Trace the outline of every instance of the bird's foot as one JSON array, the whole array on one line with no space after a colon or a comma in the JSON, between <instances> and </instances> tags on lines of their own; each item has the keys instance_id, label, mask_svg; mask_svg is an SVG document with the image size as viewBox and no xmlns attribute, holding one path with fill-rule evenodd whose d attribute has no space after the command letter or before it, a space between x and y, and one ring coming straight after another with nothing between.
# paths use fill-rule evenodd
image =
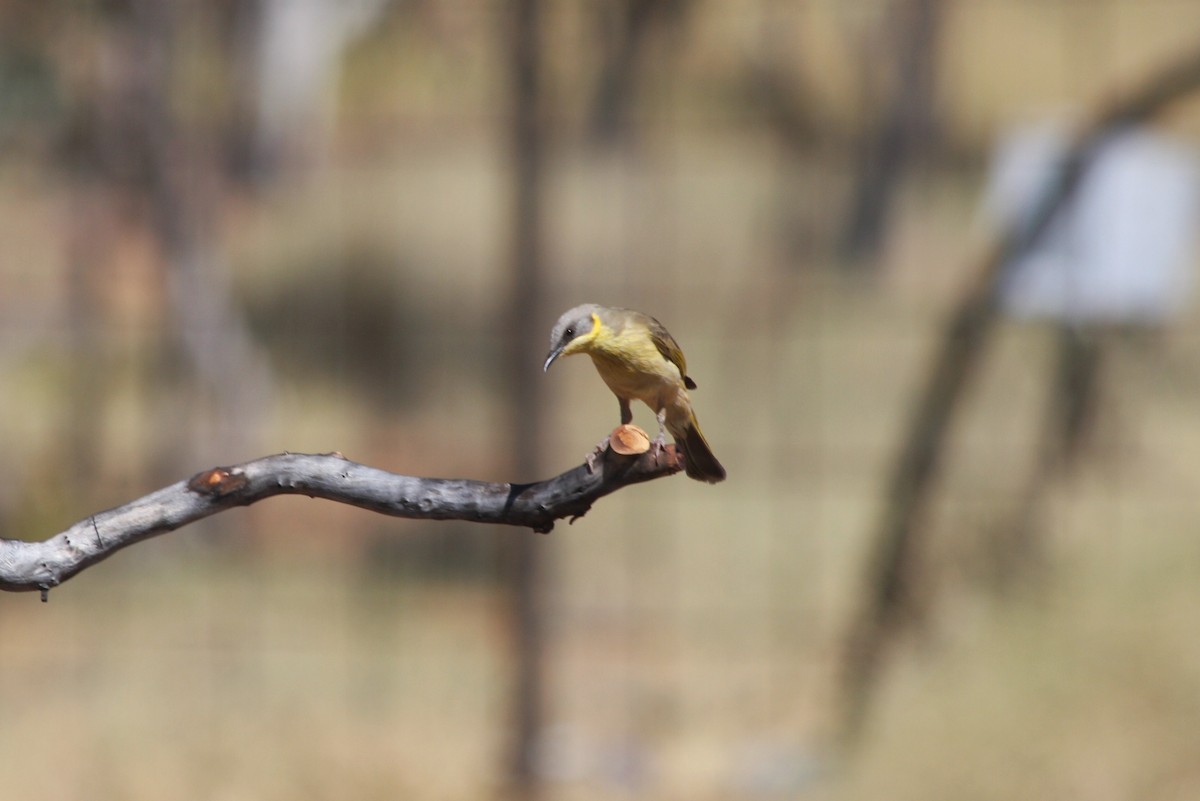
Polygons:
<instances>
[{"instance_id":1,"label":"bird's foot","mask_svg":"<svg viewBox=\"0 0 1200 801\"><path fill-rule=\"evenodd\" d=\"M666 431L665 427L666 411L665 407L657 412L658 433L652 442L650 450L654 454L656 461L660 458L665 449L665 439Z\"/></svg>"},{"instance_id":2,"label":"bird's foot","mask_svg":"<svg viewBox=\"0 0 1200 801\"><path fill-rule=\"evenodd\" d=\"M648 450L654 460L655 464L660 465L664 463L667 455L665 433L661 427L656 437L650 442Z\"/></svg>"}]
</instances>

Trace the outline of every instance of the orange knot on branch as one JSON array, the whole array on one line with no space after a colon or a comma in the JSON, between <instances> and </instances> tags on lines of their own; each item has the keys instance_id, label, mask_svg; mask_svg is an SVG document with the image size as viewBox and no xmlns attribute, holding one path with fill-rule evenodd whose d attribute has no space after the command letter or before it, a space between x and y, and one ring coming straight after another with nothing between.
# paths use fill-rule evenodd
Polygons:
<instances>
[{"instance_id":1,"label":"orange knot on branch","mask_svg":"<svg viewBox=\"0 0 1200 801\"><path fill-rule=\"evenodd\" d=\"M246 487L249 482L248 478L240 471L226 467L216 467L197 474L188 481L187 485L190 490L198 494L216 498L220 498L240 491Z\"/></svg>"}]
</instances>

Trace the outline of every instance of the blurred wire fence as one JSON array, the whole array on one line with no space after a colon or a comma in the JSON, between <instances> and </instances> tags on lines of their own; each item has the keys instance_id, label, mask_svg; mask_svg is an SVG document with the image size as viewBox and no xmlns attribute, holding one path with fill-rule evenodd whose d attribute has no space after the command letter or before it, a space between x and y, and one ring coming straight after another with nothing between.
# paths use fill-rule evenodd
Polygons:
<instances>
[{"instance_id":1,"label":"blurred wire fence","mask_svg":"<svg viewBox=\"0 0 1200 801\"><path fill-rule=\"evenodd\" d=\"M0 467L2 535L31 539L205 468L283 450L332 451L396 472L528 482L573 467L617 421L616 403L585 359L539 374L552 321L585 300L639 308L663 320L687 353L697 414L731 478L712 488L680 477L622 491L550 535L391 520L313 500L280 499L139 545L53 591L46 607L13 595L0 613L0 770L11 793L36 798L471 798L504 793L552 798L1191 798L1200 786L1200 652L1190 637L1199 608L1200 326L1190 297L1195 255L1196 53L1193 0L863 0L628 0L586 3L402 0L116 0L53 4L0 1L0 428L9 458ZM985 299L989 331L957 366L935 444L913 434L938 356L964 346L953 321L988 275L986 254L1036 214L1037 187L1077 181L1024 263L1002 258ZM1175 94L1123 125L1125 147L1096 155L1073 179L1065 146L1102 112L1166 86ZM887 606L888 647L870 652L869 691L853 683L853 634L873 600ZM920 481L921 504L897 513L896 486ZM892 517L916 533L902 552L887 549ZM905 571L895 596L877 567L891 558ZM1068 131L1024 146L1011 130Z\"/></svg>"}]
</instances>

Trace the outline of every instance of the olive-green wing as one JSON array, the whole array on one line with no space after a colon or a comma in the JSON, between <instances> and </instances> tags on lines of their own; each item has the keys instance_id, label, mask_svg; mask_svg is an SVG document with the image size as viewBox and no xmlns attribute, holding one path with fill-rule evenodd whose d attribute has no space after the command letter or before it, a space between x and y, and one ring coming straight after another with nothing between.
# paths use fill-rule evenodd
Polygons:
<instances>
[{"instance_id":1,"label":"olive-green wing","mask_svg":"<svg viewBox=\"0 0 1200 801\"><path fill-rule=\"evenodd\" d=\"M652 340L656 347L663 357L677 366L687 389L696 389L696 383L687 374L685 357L679 346L663 325L654 318L648 318L648 325Z\"/></svg>"}]
</instances>

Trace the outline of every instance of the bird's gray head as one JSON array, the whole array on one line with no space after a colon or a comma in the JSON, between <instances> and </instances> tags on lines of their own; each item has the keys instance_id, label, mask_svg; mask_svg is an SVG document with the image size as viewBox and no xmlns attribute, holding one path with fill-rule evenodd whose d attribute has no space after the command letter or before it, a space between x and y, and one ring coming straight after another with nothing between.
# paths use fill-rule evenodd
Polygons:
<instances>
[{"instance_id":1,"label":"bird's gray head","mask_svg":"<svg viewBox=\"0 0 1200 801\"><path fill-rule=\"evenodd\" d=\"M564 313L554 325L550 338L550 351L544 363L545 372L560 355L569 355L582 351L590 340L594 330L596 317L604 307L591 303L580 305Z\"/></svg>"}]
</instances>

